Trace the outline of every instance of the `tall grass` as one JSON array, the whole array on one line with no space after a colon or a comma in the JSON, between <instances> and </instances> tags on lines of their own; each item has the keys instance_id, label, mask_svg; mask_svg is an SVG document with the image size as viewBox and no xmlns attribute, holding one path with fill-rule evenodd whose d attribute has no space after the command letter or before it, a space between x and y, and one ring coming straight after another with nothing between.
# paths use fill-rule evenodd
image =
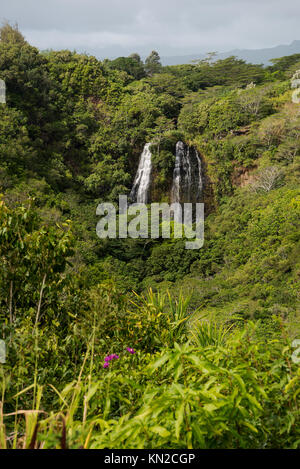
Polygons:
<instances>
[{"instance_id":1,"label":"tall grass","mask_svg":"<svg viewBox=\"0 0 300 469\"><path fill-rule=\"evenodd\" d=\"M2 388L0 411L0 447L17 449L54 448L268 448L282 447L300 448L299 402L300 376L298 366L291 361L292 350L287 337L281 336L267 344L257 339L255 323L246 323L240 329L220 324L207 316L199 317L191 311L189 300L179 294L177 298L150 290L146 295L135 295L131 309L122 316L122 325L115 323L118 334L107 336L104 317L100 329L97 325L98 311L90 319L85 351L82 355L80 367L71 380L57 383L42 381L41 371L47 371L47 362L42 369L43 331L38 335L33 359L34 383L21 389L11 396L7 365L1 366ZM119 359L112 361L109 368L103 369L103 360L108 351L118 352ZM135 354L127 352L124 343L135 348Z\"/></svg>"},{"instance_id":2,"label":"tall grass","mask_svg":"<svg viewBox=\"0 0 300 469\"><path fill-rule=\"evenodd\" d=\"M191 332L192 340L198 347L215 346L216 347L225 345L231 331L232 331L234 324L227 326L223 324L218 322L212 318L203 315L202 317L197 319L193 324L191 328Z\"/></svg>"}]
</instances>

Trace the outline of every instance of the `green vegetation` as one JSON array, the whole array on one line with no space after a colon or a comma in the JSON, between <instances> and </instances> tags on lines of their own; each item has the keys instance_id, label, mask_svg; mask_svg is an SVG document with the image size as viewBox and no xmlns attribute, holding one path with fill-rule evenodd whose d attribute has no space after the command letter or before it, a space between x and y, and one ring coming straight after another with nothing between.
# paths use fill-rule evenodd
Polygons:
<instances>
[{"instance_id":1,"label":"green vegetation","mask_svg":"<svg viewBox=\"0 0 300 469\"><path fill-rule=\"evenodd\" d=\"M0 304L1 337L7 345L7 362L1 365L0 448L300 448L299 406L300 366L292 360L292 340L299 338L300 218L300 107L291 102L290 78L300 67L300 54L276 59L271 67L248 64L233 57L213 62L209 58L196 64L164 67L154 50L144 64L138 54L100 62L94 57L67 51L39 51L27 43L18 29L5 24L0 31L0 78L6 81L7 105L0 104ZM99 240L96 235L96 207L100 201L117 203L119 194L129 194L144 143L152 141L153 163L152 194L156 201L168 201L178 139L196 147L202 159L205 180L204 197L206 210L205 243L201 250L185 250L184 239L131 239Z\"/></svg>"}]
</instances>

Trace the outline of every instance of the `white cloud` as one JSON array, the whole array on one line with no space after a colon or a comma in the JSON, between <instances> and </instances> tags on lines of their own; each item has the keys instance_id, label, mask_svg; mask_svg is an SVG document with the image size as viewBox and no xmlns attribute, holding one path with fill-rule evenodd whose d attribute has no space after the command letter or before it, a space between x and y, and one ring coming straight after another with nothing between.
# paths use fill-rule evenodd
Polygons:
<instances>
[{"instance_id":1,"label":"white cloud","mask_svg":"<svg viewBox=\"0 0 300 469\"><path fill-rule=\"evenodd\" d=\"M299 0L242 0L87 0L25 0L9 0L1 9L1 16L11 21L17 21L21 30L25 35L28 41L42 49L50 48L57 49L66 48L89 52L103 56L128 54L134 50L144 54L156 47L162 55L204 52L215 50L222 51L234 48L256 48L269 47L282 43L289 43L299 38L299 20L300 7Z\"/></svg>"}]
</instances>

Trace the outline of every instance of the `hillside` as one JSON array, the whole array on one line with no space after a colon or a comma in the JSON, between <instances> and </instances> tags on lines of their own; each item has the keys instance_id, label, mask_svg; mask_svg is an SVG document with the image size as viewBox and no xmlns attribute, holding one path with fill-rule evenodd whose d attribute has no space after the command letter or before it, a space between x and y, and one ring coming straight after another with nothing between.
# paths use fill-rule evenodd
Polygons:
<instances>
[{"instance_id":1,"label":"hillside","mask_svg":"<svg viewBox=\"0 0 300 469\"><path fill-rule=\"evenodd\" d=\"M300 105L292 101L291 79L300 68L300 53L282 57L265 67L233 57L193 65L161 66L159 55L153 51L144 64L138 55L100 62L96 58L66 50L41 52L27 43L18 29L5 24L0 31L0 78L6 82L6 103L0 103L0 312L2 336L7 348L7 361L1 367L0 447L14 448L299 448L299 365L292 359L294 339L299 339L300 235ZM119 195L133 196L137 202L205 202L204 247L193 250L185 249L185 238L98 239L96 208L101 201L118 205ZM189 158L190 176L186 185L182 183L180 160ZM147 182L138 179L140 165L148 166ZM174 179L179 187L175 198Z\"/></svg>"},{"instance_id":2,"label":"hillside","mask_svg":"<svg viewBox=\"0 0 300 469\"><path fill-rule=\"evenodd\" d=\"M291 44L285 45L280 45L268 48L258 49L234 49L227 52L217 52L216 59L221 60L234 56L247 62L255 64L263 64L266 66L271 65L272 59L280 58L281 57L300 53L300 40L294 40ZM187 64L197 60L204 60L207 55L203 53L201 54L194 54L179 56L162 56L162 65L174 65Z\"/></svg>"}]
</instances>

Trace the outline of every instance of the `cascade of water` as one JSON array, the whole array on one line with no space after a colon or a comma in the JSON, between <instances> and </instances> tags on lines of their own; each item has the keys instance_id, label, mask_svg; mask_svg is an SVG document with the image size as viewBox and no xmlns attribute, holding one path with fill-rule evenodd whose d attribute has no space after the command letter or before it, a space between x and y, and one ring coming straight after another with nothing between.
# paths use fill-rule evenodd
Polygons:
<instances>
[{"instance_id":1,"label":"cascade of water","mask_svg":"<svg viewBox=\"0 0 300 469\"><path fill-rule=\"evenodd\" d=\"M152 155L150 149L151 143L146 143L140 158L138 169L135 178L133 186L130 194L130 198L132 202L141 203L148 203L149 191L151 181L152 163Z\"/></svg>"},{"instance_id":2,"label":"cascade of water","mask_svg":"<svg viewBox=\"0 0 300 469\"><path fill-rule=\"evenodd\" d=\"M201 199L203 191L203 186L202 169L202 165L201 160L197 151L196 149L195 151L195 155L197 160L198 166L198 188L196 196L197 196L197 201L199 201Z\"/></svg>"},{"instance_id":3,"label":"cascade of water","mask_svg":"<svg viewBox=\"0 0 300 469\"><path fill-rule=\"evenodd\" d=\"M202 194L203 186L201 160L196 150L180 141L176 145L176 154L175 165L173 175L173 181L171 193L171 202L174 203L195 202L200 201Z\"/></svg>"},{"instance_id":4,"label":"cascade of water","mask_svg":"<svg viewBox=\"0 0 300 469\"><path fill-rule=\"evenodd\" d=\"M178 203L180 200L180 190L181 174L182 154L183 148L182 150L183 143L179 141L176 145L176 152L175 165L173 173L173 183L171 193L171 202L174 203Z\"/></svg>"}]
</instances>

